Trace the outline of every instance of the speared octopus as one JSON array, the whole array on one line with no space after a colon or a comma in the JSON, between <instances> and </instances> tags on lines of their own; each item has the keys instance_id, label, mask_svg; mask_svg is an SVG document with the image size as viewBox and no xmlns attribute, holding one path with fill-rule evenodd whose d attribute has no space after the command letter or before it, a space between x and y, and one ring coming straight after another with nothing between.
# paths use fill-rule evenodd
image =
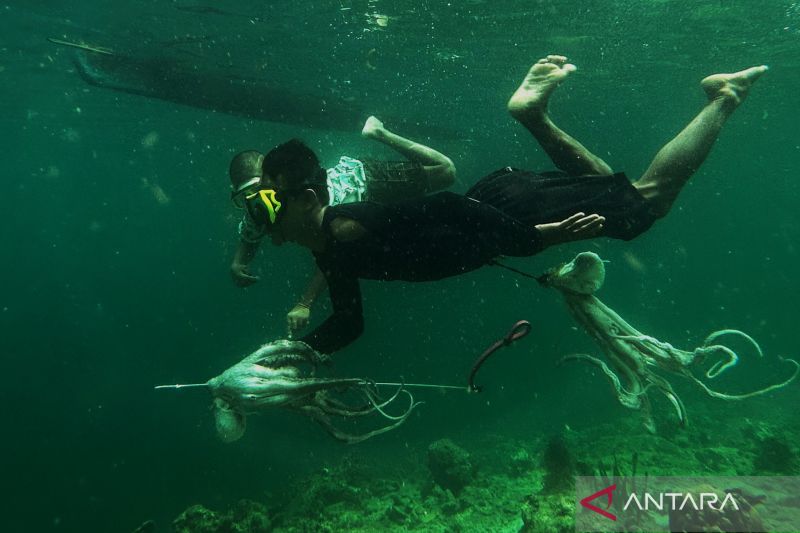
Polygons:
<instances>
[{"instance_id":1,"label":"speared octopus","mask_svg":"<svg viewBox=\"0 0 800 533\"><path fill-rule=\"evenodd\" d=\"M256 414L274 407L286 408L307 416L319 424L334 438L349 443L357 443L391 430L402 424L418 404L407 390L399 386L391 397L384 400L378 395L376 385L370 381L358 378L324 378L315 376L316 370L330 359L315 351L306 344L298 341L279 340L265 345L219 375L202 384L159 386L161 388L207 387L212 394L216 428L221 439L226 442L238 440L245 432L247 415ZM362 434L352 434L342 431L333 422L334 418L351 419L367 416L376 413L392 421L387 425ZM403 394L410 403L400 415L391 415L384 409ZM365 400L360 405L354 405L336 397L347 392L354 392Z\"/></svg>"},{"instance_id":2,"label":"speared octopus","mask_svg":"<svg viewBox=\"0 0 800 533\"><path fill-rule=\"evenodd\" d=\"M711 333L700 346L691 351L683 350L638 331L594 295L605 281L605 266L599 256L591 252L582 252L571 262L551 270L538 278L539 282L560 292L574 318L600 346L608 362L587 354L576 354L565 357L562 361L586 361L599 367L609 379L622 406L642 411L645 427L652 432L656 431L647 394L652 387L664 394L674 407L682 426L687 422L686 408L667 380L654 371L661 370L687 378L712 397L727 400L740 400L764 394L786 386L798 376L800 365L792 359L781 359L794 367L794 373L785 381L743 394L730 394L716 391L692 372L714 356L721 356L704 373L706 379L714 379L738 364L739 355L731 348L719 342L722 336L738 336L751 345L759 356L764 357L761 348L753 338L740 330L724 329Z\"/></svg>"}]
</instances>

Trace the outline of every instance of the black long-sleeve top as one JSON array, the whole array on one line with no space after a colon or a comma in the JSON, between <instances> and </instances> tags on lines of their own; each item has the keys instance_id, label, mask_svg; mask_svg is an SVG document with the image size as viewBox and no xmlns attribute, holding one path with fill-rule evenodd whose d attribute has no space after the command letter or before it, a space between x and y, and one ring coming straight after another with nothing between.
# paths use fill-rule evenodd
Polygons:
<instances>
[{"instance_id":1,"label":"black long-sleeve top","mask_svg":"<svg viewBox=\"0 0 800 533\"><path fill-rule=\"evenodd\" d=\"M485 203L451 192L443 192L426 197L387 205L369 202L339 205L327 208L321 226L328 237L325 250L314 254L319 267L326 277L333 307L333 315L301 340L320 352L331 353L353 342L363 332L363 315L359 279L419 281L437 280L475 270L499 256L530 256L543 249L540 234L533 225L524 223ZM331 222L339 216L357 221L367 232L358 239L346 242L336 240L331 232Z\"/></svg>"}]
</instances>

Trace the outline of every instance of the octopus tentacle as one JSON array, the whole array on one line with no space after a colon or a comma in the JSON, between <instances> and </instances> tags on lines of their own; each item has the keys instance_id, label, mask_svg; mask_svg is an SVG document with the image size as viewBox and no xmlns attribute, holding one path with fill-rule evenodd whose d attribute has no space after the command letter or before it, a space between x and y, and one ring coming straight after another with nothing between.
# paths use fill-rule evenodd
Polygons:
<instances>
[{"instance_id":1,"label":"octopus tentacle","mask_svg":"<svg viewBox=\"0 0 800 533\"><path fill-rule=\"evenodd\" d=\"M342 401L321 395L315 403L328 414L344 417L357 417L371 415L375 410L370 403L366 403L356 406L349 405Z\"/></svg>"},{"instance_id":2,"label":"octopus tentacle","mask_svg":"<svg viewBox=\"0 0 800 533\"><path fill-rule=\"evenodd\" d=\"M344 432L335 426L321 409L315 405L308 405L300 408L301 411L323 427L333 438L351 444L358 443L387 432L400 426L406 419L411 410L408 411L405 417L391 424L365 433L356 435Z\"/></svg>"},{"instance_id":3,"label":"octopus tentacle","mask_svg":"<svg viewBox=\"0 0 800 533\"><path fill-rule=\"evenodd\" d=\"M723 329L711 333L705 340L703 346L707 346L712 342L721 336L726 335L733 335L742 337L754 347L759 357L763 357L764 355L759 343L749 335L742 331L734 329Z\"/></svg>"},{"instance_id":4,"label":"octopus tentacle","mask_svg":"<svg viewBox=\"0 0 800 533\"><path fill-rule=\"evenodd\" d=\"M653 337L642 334L635 336L615 336L615 338L633 343L642 351L641 355L645 357L648 362L653 361L673 361L682 366L690 364L695 360L696 354L676 348L668 342L661 341Z\"/></svg>"},{"instance_id":5,"label":"octopus tentacle","mask_svg":"<svg viewBox=\"0 0 800 533\"><path fill-rule=\"evenodd\" d=\"M326 413L346 417L362 416L377 412L386 418L394 420L400 419L403 415L397 416L389 415L382 410L384 407L394 402L401 393L412 395L400 386L389 399L383 400L379 398L373 388L364 386L366 387L358 389L366 397L367 403L358 407L351 406L341 401L332 399L326 396L318 399L316 403L322 407ZM411 400L414 407L421 404L421 402L414 402L411 396ZM371 382L362 382L363 385L371 385Z\"/></svg>"},{"instance_id":6,"label":"octopus tentacle","mask_svg":"<svg viewBox=\"0 0 800 533\"><path fill-rule=\"evenodd\" d=\"M678 417L681 426L685 427L688 423L688 417L686 408L682 401L675 392L670 383L659 376L654 374L650 377L653 379L653 384L670 402L674 408Z\"/></svg>"},{"instance_id":7,"label":"octopus tentacle","mask_svg":"<svg viewBox=\"0 0 800 533\"><path fill-rule=\"evenodd\" d=\"M625 389L619 378L608 366L605 362L598 358L587 354L572 354L562 358L559 362L559 364L570 361L577 361L581 360L586 361L600 368L606 375L611 383L620 402L624 406L633 409L640 409L642 403L640 397L646 390L646 386L639 394L632 393Z\"/></svg>"},{"instance_id":8,"label":"octopus tentacle","mask_svg":"<svg viewBox=\"0 0 800 533\"><path fill-rule=\"evenodd\" d=\"M377 392L377 388L374 383L374 382L364 382L365 387L361 390L371 404L375 404L375 400L380 400L380 397ZM386 400L382 400L378 403L378 407L385 407L394 401L400 394L404 390L403 385L400 385L391 396ZM373 397L369 398L370 393Z\"/></svg>"},{"instance_id":9,"label":"octopus tentacle","mask_svg":"<svg viewBox=\"0 0 800 533\"><path fill-rule=\"evenodd\" d=\"M723 345L711 345L709 346L704 346L696 349L695 353L704 358L709 354L712 354L716 352L722 352L727 358L727 360L723 359L716 361L705 373L706 378L713 379L717 377L730 368L737 365L739 358L737 353L728 347Z\"/></svg>"},{"instance_id":10,"label":"octopus tentacle","mask_svg":"<svg viewBox=\"0 0 800 533\"><path fill-rule=\"evenodd\" d=\"M707 370L705 374L707 378L711 379L715 378L725 371L738 363L739 358L737 353L727 346L719 344L710 344L718 338L725 335L735 335L743 338L754 347L758 356L763 358L763 352L759 344L749 335L739 330L731 329L723 329L711 333L705 340L702 346L694 351L703 356L716 351L721 351L728 357L727 361L718 361Z\"/></svg>"},{"instance_id":11,"label":"octopus tentacle","mask_svg":"<svg viewBox=\"0 0 800 533\"><path fill-rule=\"evenodd\" d=\"M795 369L791 376L782 382L771 385L748 393L734 394L721 393L712 389L702 381L687 370L682 374L697 384L710 396L721 399L728 400L740 400L762 395L775 390L785 387L795 380L800 373L800 364L796 361L792 359L780 359L794 365Z\"/></svg>"},{"instance_id":12,"label":"octopus tentacle","mask_svg":"<svg viewBox=\"0 0 800 533\"><path fill-rule=\"evenodd\" d=\"M669 342L661 341L651 336L643 334L638 335L611 335L613 338L630 341L642 345L649 344L666 351L670 352L675 349Z\"/></svg>"},{"instance_id":13,"label":"octopus tentacle","mask_svg":"<svg viewBox=\"0 0 800 533\"><path fill-rule=\"evenodd\" d=\"M381 404L377 403L373 392L365 388L365 393L368 399L372 404L374 409L384 417L390 420L405 420L414 408L421 404L423 402L415 402L412 394L405 389L399 388L392 398L396 398L401 392L407 395L410 403L408 409L402 414L397 416L386 413L382 408L389 402L385 402Z\"/></svg>"}]
</instances>

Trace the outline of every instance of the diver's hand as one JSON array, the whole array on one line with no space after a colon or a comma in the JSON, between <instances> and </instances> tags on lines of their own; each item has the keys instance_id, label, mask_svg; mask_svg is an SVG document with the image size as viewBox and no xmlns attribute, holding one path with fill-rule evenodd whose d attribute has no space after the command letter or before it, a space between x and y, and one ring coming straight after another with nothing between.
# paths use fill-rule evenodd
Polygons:
<instances>
[{"instance_id":1,"label":"diver's hand","mask_svg":"<svg viewBox=\"0 0 800 533\"><path fill-rule=\"evenodd\" d=\"M605 220L605 218L597 214L585 215L581 211L560 222L535 225L541 235L544 247L562 243L590 238L598 234L602 231Z\"/></svg>"},{"instance_id":2,"label":"diver's hand","mask_svg":"<svg viewBox=\"0 0 800 533\"><path fill-rule=\"evenodd\" d=\"M259 277L251 274L248 269L248 266L243 264L234 262L231 266L231 276L235 285L242 288L249 286L259 281Z\"/></svg>"},{"instance_id":3,"label":"diver's hand","mask_svg":"<svg viewBox=\"0 0 800 533\"><path fill-rule=\"evenodd\" d=\"M289 337L291 338L296 331L307 326L309 322L311 313L309 306L303 303L297 303L290 311L287 315L287 321Z\"/></svg>"}]
</instances>

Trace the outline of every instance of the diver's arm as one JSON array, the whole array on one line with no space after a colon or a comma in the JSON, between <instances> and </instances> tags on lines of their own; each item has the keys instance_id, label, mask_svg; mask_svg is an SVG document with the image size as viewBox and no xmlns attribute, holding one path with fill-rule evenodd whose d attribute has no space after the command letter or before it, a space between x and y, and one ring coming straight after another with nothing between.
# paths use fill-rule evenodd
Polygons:
<instances>
[{"instance_id":1,"label":"diver's arm","mask_svg":"<svg viewBox=\"0 0 800 533\"><path fill-rule=\"evenodd\" d=\"M303 304L310 308L319 296L327 287L327 281L324 275L317 265L315 268L315 272L311 280L307 286L298 304Z\"/></svg>"},{"instance_id":2,"label":"diver's arm","mask_svg":"<svg viewBox=\"0 0 800 533\"><path fill-rule=\"evenodd\" d=\"M264 227L258 224L245 212L242 219L239 224L238 229L240 240L231 265L231 275L235 284L240 287L246 287L255 283L259 280L258 276L252 275L249 271L249 266L255 257L260 245L261 240L264 236Z\"/></svg>"},{"instance_id":3,"label":"diver's arm","mask_svg":"<svg viewBox=\"0 0 800 533\"><path fill-rule=\"evenodd\" d=\"M287 315L287 319L290 335L296 331L308 325L311 313L311 307L318 297L327 287L327 282L324 275L318 267L315 267L315 272L313 276L300 299L290 311Z\"/></svg>"},{"instance_id":4,"label":"diver's arm","mask_svg":"<svg viewBox=\"0 0 800 533\"><path fill-rule=\"evenodd\" d=\"M333 314L319 326L310 333L299 340L307 344L317 351L323 353L332 353L354 342L362 333L364 328L362 302L358 279L352 276L338 275L333 275L329 273L327 277L331 301L333 306Z\"/></svg>"},{"instance_id":5,"label":"diver's arm","mask_svg":"<svg viewBox=\"0 0 800 533\"><path fill-rule=\"evenodd\" d=\"M249 266L256 254L260 245L260 241L250 242L243 239L240 240L231 265L231 275L235 284L240 287L246 287L258 281L260 277L252 275L249 271Z\"/></svg>"}]
</instances>

